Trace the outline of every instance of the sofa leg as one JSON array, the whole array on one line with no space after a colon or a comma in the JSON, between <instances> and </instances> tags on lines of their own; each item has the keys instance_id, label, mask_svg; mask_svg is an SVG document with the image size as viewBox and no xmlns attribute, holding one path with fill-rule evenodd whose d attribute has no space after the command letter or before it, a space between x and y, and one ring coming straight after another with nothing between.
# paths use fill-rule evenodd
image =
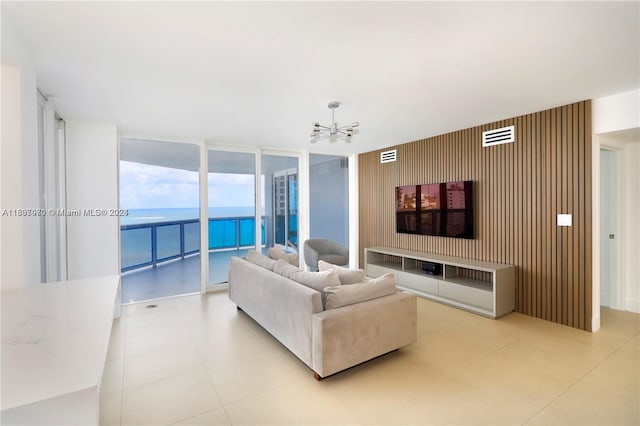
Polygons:
<instances>
[{"instance_id":1,"label":"sofa leg","mask_svg":"<svg viewBox=\"0 0 640 426\"><path fill-rule=\"evenodd\" d=\"M317 381L321 381L323 378L324 377L321 377L318 373L314 371L314 377Z\"/></svg>"}]
</instances>

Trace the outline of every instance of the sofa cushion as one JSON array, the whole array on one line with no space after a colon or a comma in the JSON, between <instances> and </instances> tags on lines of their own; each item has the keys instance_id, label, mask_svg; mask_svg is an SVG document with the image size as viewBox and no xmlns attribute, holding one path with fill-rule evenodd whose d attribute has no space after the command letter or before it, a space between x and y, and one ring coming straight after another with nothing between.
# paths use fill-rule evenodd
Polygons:
<instances>
[{"instance_id":1,"label":"sofa cushion","mask_svg":"<svg viewBox=\"0 0 640 426\"><path fill-rule=\"evenodd\" d=\"M283 260L287 261L287 253L279 247L275 246L268 248L267 255L268 257L274 260Z\"/></svg>"},{"instance_id":2,"label":"sofa cushion","mask_svg":"<svg viewBox=\"0 0 640 426\"><path fill-rule=\"evenodd\" d=\"M297 252L293 252L291 253L287 253L287 258L288 262L292 265L297 266L299 265L299 257Z\"/></svg>"},{"instance_id":3,"label":"sofa cushion","mask_svg":"<svg viewBox=\"0 0 640 426\"><path fill-rule=\"evenodd\" d=\"M292 279L293 274L302 270L296 266L291 264L285 260L280 259L275 262L273 272L283 276L289 279Z\"/></svg>"},{"instance_id":4,"label":"sofa cushion","mask_svg":"<svg viewBox=\"0 0 640 426\"><path fill-rule=\"evenodd\" d=\"M322 260L318 262L319 271L323 271L333 269L337 272L339 279L342 285L350 284L361 283L365 282L366 275L364 269L350 269L328 263Z\"/></svg>"},{"instance_id":5,"label":"sofa cushion","mask_svg":"<svg viewBox=\"0 0 640 426\"><path fill-rule=\"evenodd\" d=\"M298 254L294 252L288 253L278 246L275 246L268 249L267 254L268 257L274 260L283 260L293 265L298 265Z\"/></svg>"},{"instance_id":6,"label":"sofa cushion","mask_svg":"<svg viewBox=\"0 0 640 426\"><path fill-rule=\"evenodd\" d=\"M344 286L330 287L324 289L325 299L325 309L333 309L393 294L396 292L395 281L395 276L389 273L365 283L348 285Z\"/></svg>"},{"instance_id":7,"label":"sofa cushion","mask_svg":"<svg viewBox=\"0 0 640 426\"><path fill-rule=\"evenodd\" d=\"M273 271L276 261L254 250L249 250L245 258L248 261L271 271Z\"/></svg>"},{"instance_id":8,"label":"sofa cushion","mask_svg":"<svg viewBox=\"0 0 640 426\"><path fill-rule=\"evenodd\" d=\"M325 287L330 287L341 286L340 281L336 271L331 270L320 272L310 272L301 270L294 273L291 278L292 280L311 288L321 293L322 293Z\"/></svg>"}]
</instances>

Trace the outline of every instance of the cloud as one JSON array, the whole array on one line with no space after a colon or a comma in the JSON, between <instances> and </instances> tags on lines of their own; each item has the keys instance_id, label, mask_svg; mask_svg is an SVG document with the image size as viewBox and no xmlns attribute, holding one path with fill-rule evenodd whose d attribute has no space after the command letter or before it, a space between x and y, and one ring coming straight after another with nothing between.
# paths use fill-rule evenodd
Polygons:
<instances>
[{"instance_id":1,"label":"cloud","mask_svg":"<svg viewBox=\"0 0 640 426\"><path fill-rule=\"evenodd\" d=\"M168 168L125 161L120 161L120 205L122 209L173 208L197 208L199 204L199 173L191 171ZM255 205L255 184L253 175L243 174L208 173L208 190L209 206L222 207L251 207Z\"/></svg>"},{"instance_id":2,"label":"cloud","mask_svg":"<svg viewBox=\"0 0 640 426\"><path fill-rule=\"evenodd\" d=\"M120 206L124 209L161 208L197 208L199 204L199 174L195 172L129 162L120 161Z\"/></svg>"}]
</instances>

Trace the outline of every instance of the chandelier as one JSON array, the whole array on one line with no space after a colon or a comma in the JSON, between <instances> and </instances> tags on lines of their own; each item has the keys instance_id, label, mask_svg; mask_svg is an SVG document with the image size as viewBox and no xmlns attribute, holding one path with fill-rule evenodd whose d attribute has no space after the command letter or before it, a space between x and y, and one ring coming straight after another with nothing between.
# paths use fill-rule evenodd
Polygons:
<instances>
[{"instance_id":1,"label":"chandelier","mask_svg":"<svg viewBox=\"0 0 640 426\"><path fill-rule=\"evenodd\" d=\"M334 118L335 109L339 107L340 103L336 101L328 102L328 108L331 109L332 123L329 127L316 122L312 123L311 143L319 142L317 141L328 138L331 142L335 142L339 137L344 139L348 142L350 142L353 135L358 133L359 122L354 122L349 125L339 127Z\"/></svg>"}]
</instances>

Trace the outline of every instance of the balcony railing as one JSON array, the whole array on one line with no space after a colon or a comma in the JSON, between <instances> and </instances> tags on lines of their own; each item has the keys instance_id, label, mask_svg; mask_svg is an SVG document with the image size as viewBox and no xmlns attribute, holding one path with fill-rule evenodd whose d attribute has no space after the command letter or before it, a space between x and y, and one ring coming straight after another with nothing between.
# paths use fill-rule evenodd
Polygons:
<instances>
[{"instance_id":1,"label":"balcony railing","mask_svg":"<svg viewBox=\"0 0 640 426\"><path fill-rule=\"evenodd\" d=\"M200 249L200 221L196 219L125 225L121 226L121 271L125 272L148 266L155 266L159 263L199 253ZM209 250L236 249L255 246L255 217L241 217L209 218L208 245ZM261 217L262 242L264 240L264 217Z\"/></svg>"}]
</instances>

